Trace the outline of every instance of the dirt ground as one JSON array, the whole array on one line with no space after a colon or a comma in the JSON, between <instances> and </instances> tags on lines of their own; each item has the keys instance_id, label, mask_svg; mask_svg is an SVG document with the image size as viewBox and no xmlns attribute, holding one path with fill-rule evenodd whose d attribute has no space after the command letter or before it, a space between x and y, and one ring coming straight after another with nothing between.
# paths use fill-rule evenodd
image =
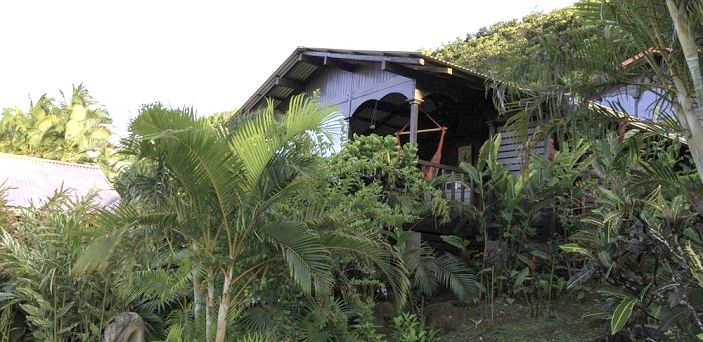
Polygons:
<instances>
[{"instance_id":1,"label":"dirt ground","mask_svg":"<svg viewBox=\"0 0 703 342\"><path fill-rule=\"evenodd\" d=\"M599 307L592 303L584 303L562 301L553 303L548 307L543 308L540 317L535 318L531 317L529 307L523 304L515 302L511 304L504 302L496 303L493 322L491 321L489 306L466 308L466 314L460 327L454 331L443 334L443 340L452 342L467 341L556 341L564 342L579 341L597 341L608 334L608 321L603 320L602 316L595 314L601 311Z\"/></svg>"}]
</instances>

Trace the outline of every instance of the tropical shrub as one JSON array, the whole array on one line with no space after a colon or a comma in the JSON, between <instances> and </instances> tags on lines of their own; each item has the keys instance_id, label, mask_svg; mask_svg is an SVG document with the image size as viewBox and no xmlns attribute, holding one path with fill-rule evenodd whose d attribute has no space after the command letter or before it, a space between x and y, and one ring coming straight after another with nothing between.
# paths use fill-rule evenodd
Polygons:
<instances>
[{"instance_id":1,"label":"tropical shrub","mask_svg":"<svg viewBox=\"0 0 703 342\"><path fill-rule=\"evenodd\" d=\"M429 342L438 340L438 332L427 328L422 320L415 314L408 313L404 313L395 317L393 320L395 328L395 337L398 342Z\"/></svg>"},{"instance_id":2,"label":"tropical shrub","mask_svg":"<svg viewBox=\"0 0 703 342\"><path fill-rule=\"evenodd\" d=\"M470 246L479 246L483 249L482 253L475 255L483 282L492 303L495 296L505 294L513 298L524 298L533 309L533 314L537 315L543 302L550 299L553 291L562 288L564 282L554 270L562 260L557 260L559 253L548 244L539 243L535 226L540 217L560 202L578 196L578 189L575 185L577 179L589 165L590 159L585 156L590 146L581 139L572 146L565 142L551 159L531 154L524 169L520 173L512 174L498 159L498 149L502 136L498 134L488 141L481 147L476 166L464 163L460 166L468 176L476 201L465 208L468 219L476 223L477 229L475 237L477 244L455 237L445 237L446 242L466 252ZM547 238L559 238L554 235Z\"/></svg>"},{"instance_id":3,"label":"tropical shrub","mask_svg":"<svg viewBox=\"0 0 703 342\"><path fill-rule=\"evenodd\" d=\"M466 267L454 255L440 254L423 242L414 241L416 234L410 230L413 224L424 218L431 217L446 221L449 217L448 203L436 184L441 184L442 180L431 183L426 182L417 165L417 152L415 144L407 144L399 148L394 137L366 136L356 136L344 145L341 151L330 158L326 168L326 183L321 184L313 198L324 198L327 203L336 206L335 212L356 218L351 229L391 243L391 248L416 289L425 295L430 295L443 286L448 288L462 300L469 300L477 294L478 286ZM374 273L366 273L365 278L355 278L357 282L381 281L381 285L386 280L375 278ZM355 267L361 270L368 269L363 267Z\"/></svg>"},{"instance_id":4,"label":"tropical shrub","mask_svg":"<svg viewBox=\"0 0 703 342\"><path fill-rule=\"evenodd\" d=\"M75 202L66 192L59 192L42 206L23 209L16 223L11 226L2 226L0 241L0 267L3 271L1 278L0 295L0 313L3 323L0 327L1 340L10 341L24 340L45 341L94 341L100 339L102 330L115 314L124 311L134 311L140 314L150 327L157 328L160 323L154 304L144 297L137 299L122 294L123 284L131 276L130 272L139 261L127 252L121 253L121 258L110 263L107 271L97 274L77 276L73 273L73 265L98 224L98 215L95 207L91 204L92 196Z\"/></svg>"},{"instance_id":5,"label":"tropical shrub","mask_svg":"<svg viewBox=\"0 0 703 342\"><path fill-rule=\"evenodd\" d=\"M596 291L606 299L616 304L611 312L611 333L616 333L627 326L629 333L638 338L664 339L666 334L681 339L689 339L703 330L700 319L703 289L698 281L702 248L700 212L689 202L689 198L701 192L701 185L687 153L680 143L652 134L631 131L620 140L614 132L594 142L596 158L588 181L594 188L594 210L579 216L582 223L581 228L570 236L570 242L561 246L563 250L578 256L585 261L581 271L572 277L569 284L578 284L588 281L597 286Z\"/></svg>"},{"instance_id":6,"label":"tropical shrub","mask_svg":"<svg viewBox=\"0 0 703 342\"><path fill-rule=\"evenodd\" d=\"M447 201L439 190L425 181L417 166L417 146L413 144L406 144L399 148L393 136L380 136L374 134L367 136L355 136L343 146L342 150L330 158L326 168L331 184L328 185L330 191L344 197L344 201L356 207L363 205L364 214L386 226L399 227L430 215L438 217L444 220L448 219ZM429 192L433 201L427 204L423 196Z\"/></svg>"},{"instance_id":7,"label":"tropical shrub","mask_svg":"<svg viewBox=\"0 0 703 342\"><path fill-rule=\"evenodd\" d=\"M375 135L368 136L356 136L346 144L341 152L330 159L329 170L331 182L328 191L339 196L339 203L347 208L353 208L367 227L378 227L375 234L380 234L391 240L401 256L415 286L427 295L431 294L440 286L446 286L464 300L471 298L478 291L473 278L454 256L438 254L426 244L412 244L413 234L408 228L414 223L425 217L434 217L446 222L449 218L448 204L443 193L435 186L442 183L442 178L432 183L427 183L417 166L417 150L415 144L406 144L400 149L396 144L396 140L391 136L382 137ZM427 197L432 198L428 203Z\"/></svg>"},{"instance_id":8,"label":"tropical shrub","mask_svg":"<svg viewBox=\"0 0 703 342\"><path fill-rule=\"evenodd\" d=\"M399 150L394 139L375 136L354 137L339 153L322 161L321 172L305 179L308 186L287 201L279 202L271 212L273 219L304 217L312 212L325 212L335 224L316 228L321 236L333 233L339 237L346 236L346 245L329 246L335 278L333 298L316 296L314 303L322 306L305 314L299 310L301 303L311 302L302 293L267 289L259 293L262 303L244 313L247 323L269 333L275 330L286 331L286 327L312 324L332 329L322 333L331 336L354 336L362 340L377 340L383 338L378 329L384 323L374 318L374 307L391 305L397 313L411 298L409 277L420 292L430 294L445 286L464 300L472 299L478 291L474 278L455 256L441 255L424 243L413 246L409 241L414 233L408 227L423 217L432 215L447 216L446 201L439 195L433 204L421 200L427 192L439 192L436 188L425 182L416 164L415 145L408 145ZM334 325L321 320L312 311L339 308L332 311L346 313L331 315L337 318ZM354 246L364 241L380 247L379 254L359 254ZM264 324L279 321L283 312L292 319L286 323ZM378 262L378 258L389 261L385 263ZM293 331L307 331L311 329L297 329ZM339 326L342 317L345 323Z\"/></svg>"}]
</instances>

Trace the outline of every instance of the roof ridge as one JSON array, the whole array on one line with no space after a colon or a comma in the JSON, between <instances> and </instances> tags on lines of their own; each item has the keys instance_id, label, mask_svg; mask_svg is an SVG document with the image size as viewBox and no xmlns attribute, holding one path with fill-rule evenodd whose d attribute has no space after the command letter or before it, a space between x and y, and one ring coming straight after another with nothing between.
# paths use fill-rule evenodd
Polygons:
<instances>
[{"instance_id":1,"label":"roof ridge","mask_svg":"<svg viewBox=\"0 0 703 342\"><path fill-rule=\"evenodd\" d=\"M388 50L366 49L352 49L338 48L322 47L302 46L298 46L297 49L312 51L320 51L343 52L352 52L352 51L360 53L397 53L418 54L418 55L423 54L418 50Z\"/></svg>"},{"instance_id":2,"label":"roof ridge","mask_svg":"<svg viewBox=\"0 0 703 342\"><path fill-rule=\"evenodd\" d=\"M5 157L17 159L22 159L35 161L39 162L55 164L68 166L85 168L90 169L96 169L100 170L100 167L94 163L86 164L74 162L70 162L51 159L30 156L15 154L0 152L0 157Z\"/></svg>"},{"instance_id":3,"label":"roof ridge","mask_svg":"<svg viewBox=\"0 0 703 342\"><path fill-rule=\"evenodd\" d=\"M461 69L466 72L472 73L478 76L490 79L496 79L489 75L485 74L448 60L434 56L421 50L375 50L353 49L332 48L320 47L298 46L296 50L319 51L342 52L347 51L345 52L368 53L401 53L414 54L423 58L427 58L432 61L443 63L455 68Z\"/></svg>"}]
</instances>

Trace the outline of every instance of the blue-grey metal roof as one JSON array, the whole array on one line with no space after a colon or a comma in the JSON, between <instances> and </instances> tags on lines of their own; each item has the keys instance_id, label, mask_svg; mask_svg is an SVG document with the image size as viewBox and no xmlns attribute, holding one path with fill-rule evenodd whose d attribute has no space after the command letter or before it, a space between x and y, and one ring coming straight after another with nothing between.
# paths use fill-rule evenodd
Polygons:
<instances>
[{"instance_id":1,"label":"blue-grey metal roof","mask_svg":"<svg viewBox=\"0 0 703 342\"><path fill-rule=\"evenodd\" d=\"M39 205L55 194L57 190L64 189L77 198L85 196L92 192L97 192L96 204L104 207L116 203L120 197L114 189L106 176L98 166L65 162L32 157L0 153L0 186L8 189L6 200L11 207L28 207L32 204Z\"/></svg>"}]
</instances>

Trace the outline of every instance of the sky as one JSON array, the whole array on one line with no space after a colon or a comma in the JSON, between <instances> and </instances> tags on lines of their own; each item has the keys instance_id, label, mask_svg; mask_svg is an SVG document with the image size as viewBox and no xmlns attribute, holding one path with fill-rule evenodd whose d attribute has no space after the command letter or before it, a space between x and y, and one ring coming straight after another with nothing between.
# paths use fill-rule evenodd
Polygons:
<instances>
[{"instance_id":1,"label":"sky","mask_svg":"<svg viewBox=\"0 0 703 342\"><path fill-rule=\"evenodd\" d=\"M570 5L574 0L496 0L420 1L416 0L296 1L234 1L124 0L120 1L24 0L0 2L0 108L17 106L26 109L31 99L37 99L44 93L59 98L58 88L70 93L71 84L84 84L98 102L107 109L114 121L116 133L123 134L130 117L136 115L141 104L159 101L173 107L192 106L202 115L238 108L271 74L297 46L353 49L414 51L423 48L434 48L494 23L520 17L534 11L544 12Z\"/></svg>"}]
</instances>

